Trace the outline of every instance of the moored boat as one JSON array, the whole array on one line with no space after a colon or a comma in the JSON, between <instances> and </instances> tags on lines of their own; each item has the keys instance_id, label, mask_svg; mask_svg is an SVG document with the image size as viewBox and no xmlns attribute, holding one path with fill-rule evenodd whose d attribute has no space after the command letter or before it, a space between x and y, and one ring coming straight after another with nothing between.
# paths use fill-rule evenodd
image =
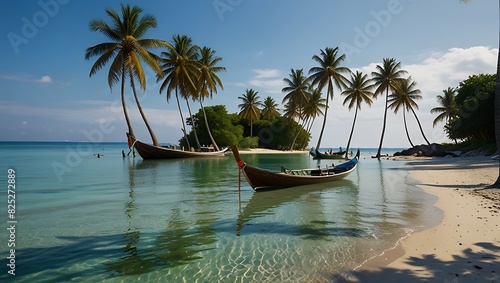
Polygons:
<instances>
[{"instance_id":1,"label":"moored boat","mask_svg":"<svg viewBox=\"0 0 500 283\"><path fill-rule=\"evenodd\" d=\"M310 151L310 155L313 156L313 159L343 159L346 154L346 151L342 151L335 152L331 151L331 150L324 153L322 153L317 149L313 147Z\"/></svg>"},{"instance_id":2,"label":"moored boat","mask_svg":"<svg viewBox=\"0 0 500 283\"><path fill-rule=\"evenodd\" d=\"M291 170L284 168L280 171L272 171L259 168L246 164L241 158L237 146L233 146L232 149L235 159L239 167L243 172L248 182L253 189L256 190L291 187L305 185L324 183L342 179L351 173L356 168L360 154L359 149L355 157L348 161L335 166L330 166L323 168L315 168L307 169Z\"/></svg>"},{"instance_id":3,"label":"moored boat","mask_svg":"<svg viewBox=\"0 0 500 283\"><path fill-rule=\"evenodd\" d=\"M150 145L142 142L131 136L127 132L127 135L130 140L132 145L143 159L168 159L191 158L204 158L202 157L210 158L224 156L228 148L218 151L210 151L207 147L205 151L188 151L178 150L170 147Z\"/></svg>"}]
</instances>

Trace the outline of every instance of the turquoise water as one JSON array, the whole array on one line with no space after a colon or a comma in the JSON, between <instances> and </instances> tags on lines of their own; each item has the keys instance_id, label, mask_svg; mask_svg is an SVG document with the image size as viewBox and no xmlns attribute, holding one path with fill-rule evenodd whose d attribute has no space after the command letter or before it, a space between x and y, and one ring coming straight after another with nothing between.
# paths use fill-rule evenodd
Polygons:
<instances>
[{"instance_id":1,"label":"turquoise water","mask_svg":"<svg viewBox=\"0 0 500 283\"><path fill-rule=\"evenodd\" d=\"M0 242L1 267L0 279L15 282L261 282L333 282L368 259L393 247L397 241L422 226L433 201L432 197L405 183L406 174L404 162L370 159L376 150L363 148L359 168L344 180L335 183L264 192L254 192L242 176L241 188L238 192L238 169L232 155L215 159L143 160L138 156L122 158L121 151L128 150L125 143L60 143L2 142L0 146L1 167L0 181L5 188L0 194L4 204L0 217L3 227ZM283 155L242 155L247 163L264 168L279 170L281 165L291 168L325 166L333 161L314 161L307 153ZM15 169L16 199L15 222L15 276L8 273L10 255L7 206L8 169ZM397 150L387 149L389 155Z\"/></svg>"}]
</instances>

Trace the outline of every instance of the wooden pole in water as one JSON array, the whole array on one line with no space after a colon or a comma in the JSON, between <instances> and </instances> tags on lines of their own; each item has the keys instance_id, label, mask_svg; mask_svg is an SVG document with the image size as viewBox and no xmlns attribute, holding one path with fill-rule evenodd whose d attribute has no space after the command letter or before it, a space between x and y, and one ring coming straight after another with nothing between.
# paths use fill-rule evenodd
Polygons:
<instances>
[{"instance_id":1,"label":"wooden pole in water","mask_svg":"<svg viewBox=\"0 0 500 283\"><path fill-rule=\"evenodd\" d=\"M240 191L241 175L241 171L244 165L245 164L243 160L242 160L237 147L238 146L234 145L232 147L232 151L236 161L237 161L238 165L238 191Z\"/></svg>"}]
</instances>

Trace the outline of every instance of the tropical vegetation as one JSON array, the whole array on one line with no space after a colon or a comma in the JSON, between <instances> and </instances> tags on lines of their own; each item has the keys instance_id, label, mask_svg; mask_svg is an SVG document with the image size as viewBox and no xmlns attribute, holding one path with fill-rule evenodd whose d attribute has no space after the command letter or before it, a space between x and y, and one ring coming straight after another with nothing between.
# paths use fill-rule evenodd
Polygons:
<instances>
[{"instance_id":1,"label":"tropical vegetation","mask_svg":"<svg viewBox=\"0 0 500 283\"><path fill-rule=\"evenodd\" d=\"M358 71L355 72L357 73L351 74L351 79L347 83L346 88L341 94L346 96L344 100L343 105L348 104L348 108L350 111L354 106L355 110L354 117L352 125L351 130L347 144L345 157L347 157L349 151L352 138L354 131L358 110L361 110L361 106L364 102L369 106L371 106L373 102L371 98L375 96L371 90L373 86L368 78L368 75Z\"/></svg>"},{"instance_id":2,"label":"tropical vegetation","mask_svg":"<svg viewBox=\"0 0 500 283\"><path fill-rule=\"evenodd\" d=\"M90 21L90 30L104 35L110 40L85 49L86 60L97 57L90 71L90 78L107 65L109 69L107 78L110 89L117 83L121 84L121 102L129 134L135 137L125 97L126 85L130 87L139 112L150 134L153 145L160 145L139 101L136 84L142 92L146 92L146 77L143 65L147 65L155 73L160 92L169 103L174 93L184 135L179 141L181 145L188 148L212 145L219 151L219 144L224 146L238 144L244 147L263 147L275 149L304 149L310 144L311 131L316 118L323 117L316 148L320 148L329 112L333 109L334 93L337 89L344 98L343 105L355 110L346 150L351 146L357 118L363 103L370 107L377 97L383 96L385 105L380 140L376 157L380 157L386 130L389 110L403 115L404 129L410 145L414 146L407 123L407 113L411 112L425 141L430 145L417 114L419 107L417 103L423 97L415 82L402 67L401 63L393 58L384 58L370 74L357 70L353 71L343 65L347 55L339 53L338 47L327 47L311 57L314 65L306 75L303 68L291 68L288 76L284 78L280 105L275 97L268 96L262 101L257 89L248 88L240 95L232 94L240 101L238 113L228 113L224 105L218 105L205 107L203 103L224 88L219 74L227 69L220 65L223 59L210 47L198 47L188 35L173 34L170 42L145 37L148 31L157 27L156 17L144 13L138 6L121 5L120 13L112 9L105 9L111 23L98 19ZM437 106L430 111L436 115L433 126L443 123L447 135L452 140L466 142L492 142L499 139L495 137L495 117L494 105L499 104L494 98L496 94L496 75L479 74L470 77L460 83L458 87L449 87L437 96ZM199 103L199 111L193 114L191 102ZM185 103L188 113L186 118L181 103ZM159 55L152 53L151 49L161 49Z\"/></svg>"},{"instance_id":3,"label":"tropical vegetation","mask_svg":"<svg viewBox=\"0 0 500 283\"><path fill-rule=\"evenodd\" d=\"M121 16L114 10L110 8L106 9L106 13L111 19L111 25L102 20L95 19L90 22L90 30L96 32L100 32L107 36L111 41L98 44L94 46L87 48L85 54L85 60L98 56L98 58L91 68L90 77L105 66L108 62L112 62L108 74L108 82L110 90L115 83L121 82L121 100L129 135L135 136L126 105L125 92L125 82L128 77L130 83L138 109L155 145L160 145L148 121L142 108L136 92L135 82L136 78L142 91L146 91L146 82L145 73L141 61L145 62L150 68L156 72L161 71L158 63L157 56L149 51L150 48L171 47L168 43L162 40L155 39L143 38L145 34L149 29L157 27L157 22L155 17L151 15L145 15L141 17L142 9L136 6L125 5L121 4Z\"/></svg>"},{"instance_id":4,"label":"tropical vegetation","mask_svg":"<svg viewBox=\"0 0 500 283\"><path fill-rule=\"evenodd\" d=\"M376 157L380 159L386 127L387 121L387 114L389 99L389 91L397 91L398 86L401 81L404 80L403 76L407 72L401 68L401 63L396 61L394 58L384 58L382 65L376 65L376 71L372 72L372 78L373 84L376 88L374 93L376 98L381 94L385 93L385 103L383 121L383 125L382 132L379 145L376 156Z\"/></svg>"},{"instance_id":5,"label":"tropical vegetation","mask_svg":"<svg viewBox=\"0 0 500 283\"><path fill-rule=\"evenodd\" d=\"M440 113L433 122L446 121L445 130L449 138L453 140L468 141L473 143L490 142L495 142L495 114L494 110L496 81L496 75L490 74L471 75L465 80L459 83L458 88L449 88L443 91L443 96L439 95L437 97L438 103L442 106L431 109L431 113Z\"/></svg>"},{"instance_id":6,"label":"tropical vegetation","mask_svg":"<svg viewBox=\"0 0 500 283\"><path fill-rule=\"evenodd\" d=\"M393 109L396 114L400 109L402 109L405 131L409 142L412 147L415 147L410 137L408 130L406 116L406 112L411 111L413 114L417 122L422 135L427 144L430 145L430 143L425 135L420 122L417 115L415 111L419 107L415 100L421 100L423 97L420 95L421 91L416 88L416 82L411 79L409 76L407 79L399 81L397 87L393 93L389 97L388 104L389 102L389 108Z\"/></svg>"}]
</instances>

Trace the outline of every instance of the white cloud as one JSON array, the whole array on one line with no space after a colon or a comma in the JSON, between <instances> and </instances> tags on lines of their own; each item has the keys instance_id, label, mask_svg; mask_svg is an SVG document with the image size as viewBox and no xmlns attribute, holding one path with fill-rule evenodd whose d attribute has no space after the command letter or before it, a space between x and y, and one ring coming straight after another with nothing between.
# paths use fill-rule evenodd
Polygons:
<instances>
[{"instance_id":1,"label":"white cloud","mask_svg":"<svg viewBox=\"0 0 500 283\"><path fill-rule=\"evenodd\" d=\"M281 71L277 69L253 69L252 71L256 73L257 75L254 76L255 79L262 79L275 78L281 76Z\"/></svg>"},{"instance_id":2,"label":"white cloud","mask_svg":"<svg viewBox=\"0 0 500 283\"><path fill-rule=\"evenodd\" d=\"M37 82L45 84L48 84L53 82L50 76L46 75L41 78L42 79L37 80Z\"/></svg>"},{"instance_id":3,"label":"white cloud","mask_svg":"<svg viewBox=\"0 0 500 283\"><path fill-rule=\"evenodd\" d=\"M0 79L23 82L32 83L37 83L48 84L53 83L53 81L51 77L47 75L40 77L42 78L36 79L31 76L12 74L0 74Z\"/></svg>"},{"instance_id":4,"label":"white cloud","mask_svg":"<svg viewBox=\"0 0 500 283\"><path fill-rule=\"evenodd\" d=\"M252 70L256 75L249 80L248 83L250 86L258 88L255 90L259 92L272 93L281 93L281 89L284 87L281 71L277 69L256 69Z\"/></svg>"}]
</instances>

